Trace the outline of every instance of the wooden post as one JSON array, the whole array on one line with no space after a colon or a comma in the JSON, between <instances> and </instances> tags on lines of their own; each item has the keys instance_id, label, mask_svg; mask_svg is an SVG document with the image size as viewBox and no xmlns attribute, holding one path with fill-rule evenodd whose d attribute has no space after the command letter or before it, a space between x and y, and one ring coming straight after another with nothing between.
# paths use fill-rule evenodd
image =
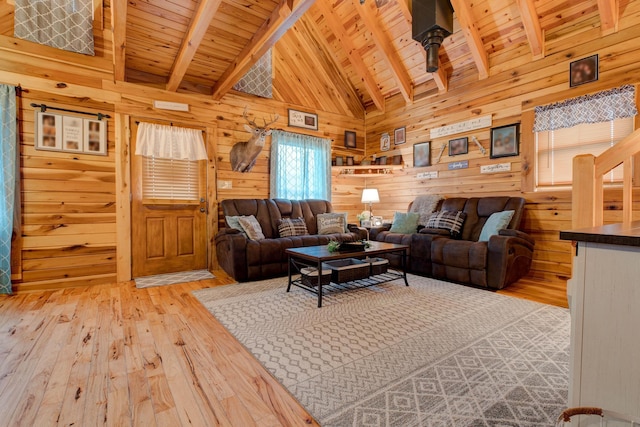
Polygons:
<instances>
[{"instance_id":1,"label":"wooden post","mask_svg":"<svg viewBox=\"0 0 640 427\"><path fill-rule=\"evenodd\" d=\"M632 204L633 184L633 169L634 157L632 156L623 162L623 203L622 222L625 224L629 224L632 220L633 208Z\"/></svg>"},{"instance_id":2,"label":"wooden post","mask_svg":"<svg viewBox=\"0 0 640 427\"><path fill-rule=\"evenodd\" d=\"M595 155L587 154L574 157L573 162L573 180L572 203L572 229L592 227L596 225L595 221L596 217L595 213L596 209L595 203L596 199ZM600 193L602 193L602 188L600 185Z\"/></svg>"}]
</instances>

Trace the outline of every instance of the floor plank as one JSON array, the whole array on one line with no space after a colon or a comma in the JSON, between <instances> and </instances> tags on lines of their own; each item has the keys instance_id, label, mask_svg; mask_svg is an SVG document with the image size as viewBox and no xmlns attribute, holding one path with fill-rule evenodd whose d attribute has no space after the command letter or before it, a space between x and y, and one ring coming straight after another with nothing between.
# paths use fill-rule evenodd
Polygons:
<instances>
[{"instance_id":1,"label":"floor plank","mask_svg":"<svg viewBox=\"0 0 640 427\"><path fill-rule=\"evenodd\" d=\"M0 297L0 401L4 403L0 416L0 425L70 425L113 426L130 425L185 426L281 426L318 425L284 388L271 376L191 294L192 290L234 283L223 271L214 271L216 279L137 290L133 282L23 293ZM508 295L566 307L566 283L560 280L552 283L526 279L497 292Z\"/></svg>"}]
</instances>

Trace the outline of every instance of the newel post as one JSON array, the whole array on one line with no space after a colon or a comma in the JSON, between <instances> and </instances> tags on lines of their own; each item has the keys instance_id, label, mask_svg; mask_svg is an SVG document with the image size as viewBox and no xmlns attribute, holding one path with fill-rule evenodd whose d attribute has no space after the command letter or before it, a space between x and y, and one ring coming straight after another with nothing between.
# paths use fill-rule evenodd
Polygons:
<instances>
[{"instance_id":1,"label":"newel post","mask_svg":"<svg viewBox=\"0 0 640 427\"><path fill-rule=\"evenodd\" d=\"M597 180L595 176L595 156L588 154L574 156L573 163L573 179L572 202L572 228L575 229L597 226L597 205L602 211L602 201L599 206L596 203L598 199L602 199L602 179ZM600 196L598 197L597 181L600 182L599 192ZM599 216L602 222L602 212Z\"/></svg>"}]
</instances>

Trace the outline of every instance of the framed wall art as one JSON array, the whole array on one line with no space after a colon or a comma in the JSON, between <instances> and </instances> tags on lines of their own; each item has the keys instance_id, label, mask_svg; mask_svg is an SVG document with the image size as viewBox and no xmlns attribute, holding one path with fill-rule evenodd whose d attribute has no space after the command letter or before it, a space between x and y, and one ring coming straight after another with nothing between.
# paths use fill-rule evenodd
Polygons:
<instances>
[{"instance_id":1,"label":"framed wall art","mask_svg":"<svg viewBox=\"0 0 640 427\"><path fill-rule=\"evenodd\" d=\"M296 110L292 109L288 109L288 125L293 127L297 127L314 130L318 130L318 118L317 114L309 113Z\"/></svg>"},{"instance_id":2,"label":"framed wall art","mask_svg":"<svg viewBox=\"0 0 640 427\"><path fill-rule=\"evenodd\" d=\"M519 124L513 124L491 129L491 135L490 158L495 158L515 156L519 155Z\"/></svg>"},{"instance_id":3,"label":"framed wall art","mask_svg":"<svg viewBox=\"0 0 640 427\"><path fill-rule=\"evenodd\" d=\"M356 132L352 131L345 131L344 138L344 146L348 148L356 148Z\"/></svg>"},{"instance_id":4,"label":"framed wall art","mask_svg":"<svg viewBox=\"0 0 640 427\"><path fill-rule=\"evenodd\" d=\"M598 55L596 54L570 63L570 87L574 87L586 83L592 82L598 80L598 70L599 66Z\"/></svg>"},{"instance_id":5,"label":"framed wall art","mask_svg":"<svg viewBox=\"0 0 640 427\"><path fill-rule=\"evenodd\" d=\"M468 153L468 137L464 137L460 138L449 140L449 156L453 156L457 155L466 154Z\"/></svg>"},{"instance_id":6,"label":"framed wall art","mask_svg":"<svg viewBox=\"0 0 640 427\"><path fill-rule=\"evenodd\" d=\"M107 141L106 122L97 120L84 120L84 152L88 154L92 154L107 155Z\"/></svg>"},{"instance_id":7,"label":"framed wall art","mask_svg":"<svg viewBox=\"0 0 640 427\"><path fill-rule=\"evenodd\" d=\"M401 127L394 130L394 145L400 145L405 143L406 141L406 129L405 127Z\"/></svg>"},{"instance_id":8,"label":"framed wall art","mask_svg":"<svg viewBox=\"0 0 640 427\"><path fill-rule=\"evenodd\" d=\"M67 152L100 155L107 155L107 120L100 120L84 119L78 116L55 114L44 111L35 111L35 149L43 150Z\"/></svg>"},{"instance_id":9,"label":"framed wall art","mask_svg":"<svg viewBox=\"0 0 640 427\"><path fill-rule=\"evenodd\" d=\"M63 145L62 147L63 151L72 152L83 152L83 119L73 116L63 116Z\"/></svg>"},{"instance_id":10,"label":"framed wall art","mask_svg":"<svg viewBox=\"0 0 640 427\"><path fill-rule=\"evenodd\" d=\"M63 116L46 112L36 111L35 114L35 148L41 150L62 151L62 124Z\"/></svg>"},{"instance_id":11,"label":"framed wall art","mask_svg":"<svg viewBox=\"0 0 640 427\"><path fill-rule=\"evenodd\" d=\"M390 148L390 137L389 133L384 133L381 135L380 144L380 150L383 151L388 151Z\"/></svg>"},{"instance_id":12,"label":"framed wall art","mask_svg":"<svg viewBox=\"0 0 640 427\"><path fill-rule=\"evenodd\" d=\"M430 142L424 142L422 143L418 143L413 145L413 159L414 167L420 167L431 166L430 149Z\"/></svg>"}]
</instances>

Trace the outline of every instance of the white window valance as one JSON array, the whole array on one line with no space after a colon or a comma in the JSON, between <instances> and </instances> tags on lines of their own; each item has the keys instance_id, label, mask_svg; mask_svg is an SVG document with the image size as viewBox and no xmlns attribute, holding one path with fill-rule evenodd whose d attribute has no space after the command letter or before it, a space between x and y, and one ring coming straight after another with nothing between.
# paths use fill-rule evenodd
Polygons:
<instances>
[{"instance_id":1,"label":"white window valance","mask_svg":"<svg viewBox=\"0 0 640 427\"><path fill-rule=\"evenodd\" d=\"M137 134L136 150L135 154L150 157L181 160L204 160L208 159L202 135L202 131L195 129L141 122L138 127Z\"/></svg>"},{"instance_id":2,"label":"white window valance","mask_svg":"<svg viewBox=\"0 0 640 427\"><path fill-rule=\"evenodd\" d=\"M586 123L608 122L617 119L636 116L637 112L635 101L635 88L632 84L621 87L571 99L558 103L536 107L535 112L534 132L539 132L566 128Z\"/></svg>"}]
</instances>

